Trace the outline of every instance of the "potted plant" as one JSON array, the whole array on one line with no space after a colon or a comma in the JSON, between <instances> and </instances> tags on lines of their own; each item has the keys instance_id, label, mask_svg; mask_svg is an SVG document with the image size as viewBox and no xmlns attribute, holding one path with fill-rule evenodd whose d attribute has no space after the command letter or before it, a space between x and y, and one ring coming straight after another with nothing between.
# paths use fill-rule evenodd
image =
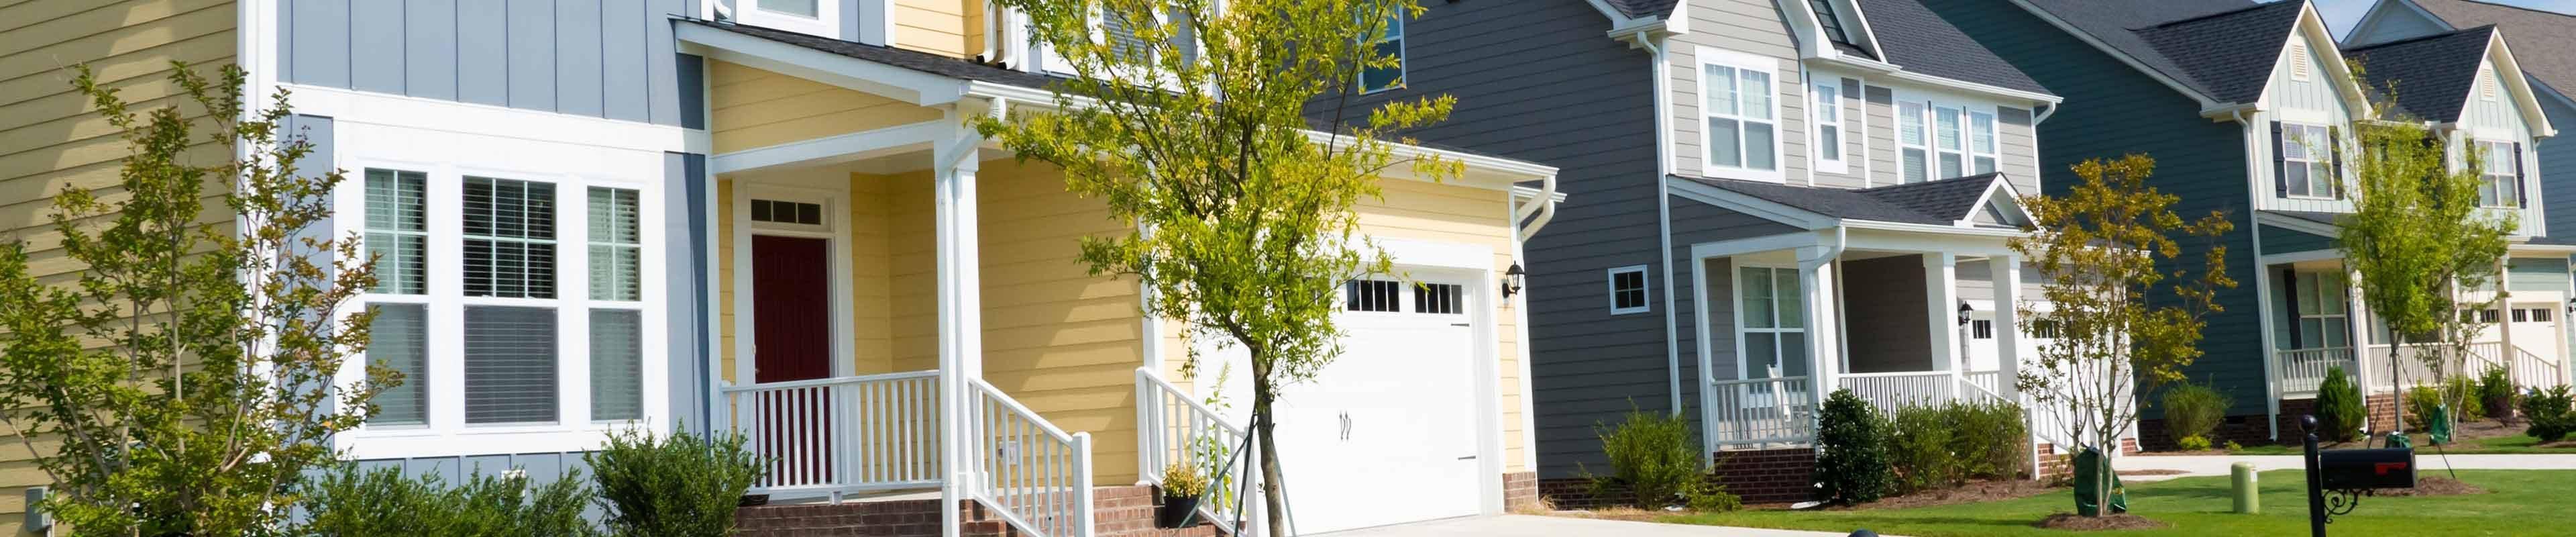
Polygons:
<instances>
[{"instance_id":1,"label":"potted plant","mask_svg":"<svg viewBox=\"0 0 2576 537\"><path fill-rule=\"evenodd\" d=\"M1208 487L1208 477L1194 465L1177 462L1165 467L1159 489L1161 502L1156 511L1156 525L1160 528L1179 528L1189 521Z\"/></svg>"}]
</instances>

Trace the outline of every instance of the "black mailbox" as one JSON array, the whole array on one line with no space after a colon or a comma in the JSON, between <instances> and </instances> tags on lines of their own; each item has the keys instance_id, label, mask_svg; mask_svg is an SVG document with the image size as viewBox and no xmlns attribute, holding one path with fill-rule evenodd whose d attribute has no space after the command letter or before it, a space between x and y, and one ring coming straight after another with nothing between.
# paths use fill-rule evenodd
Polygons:
<instances>
[{"instance_id":1,"label":"black mailbox","mask_svg":"<svg viewBox=\"0 0 2576 537\"><path fill-rule=\"evenodd\" d=\"M2415 466L2412 448L2388 448L2384 449L2356 449L2322 450L2318 451L2322 488L2330 490L2411 488L2415 486Z\"/></svg>"}]
</instances>

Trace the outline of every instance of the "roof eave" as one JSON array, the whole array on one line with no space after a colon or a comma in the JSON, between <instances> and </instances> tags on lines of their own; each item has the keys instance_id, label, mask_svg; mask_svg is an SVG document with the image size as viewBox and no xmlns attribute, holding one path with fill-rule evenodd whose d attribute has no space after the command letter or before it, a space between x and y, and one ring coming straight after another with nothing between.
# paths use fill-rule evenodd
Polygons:
<instances>
[{"instance_id":1,"label":"roof eave","mask_svg":"<svg viewBox=\"0 0 2576 537\"><path fill-rule=\"evenodd\" d=\"M2200 103L2204 112L2226 106L2207 94L2183 84L2161 71L2145 65L2134 58L2049 12L2030 3L2026 0L2010 0L2012 4L2033 15L2064 33L2088 44L2137 71L2147 75L2175 91Z\"/></svg>"}]
</instances>

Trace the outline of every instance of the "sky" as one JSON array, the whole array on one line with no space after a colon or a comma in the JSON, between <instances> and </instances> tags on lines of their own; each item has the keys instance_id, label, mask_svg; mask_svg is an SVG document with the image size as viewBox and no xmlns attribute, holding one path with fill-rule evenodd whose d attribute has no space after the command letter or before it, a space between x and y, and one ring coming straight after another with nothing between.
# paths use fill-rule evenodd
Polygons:
<instances>
[{"instance_id":1,"label":"sky","mask_svg":"<svg viewBox=\"0 0 2576 537\"><path fill-rule=\"evenodd\" d=\"M2377 0L2313 0L2331 28L2339 39ZM2573 14L2576 14L2576 0L2481 0L2486 2Z\"/></svg>"}]
</instances>

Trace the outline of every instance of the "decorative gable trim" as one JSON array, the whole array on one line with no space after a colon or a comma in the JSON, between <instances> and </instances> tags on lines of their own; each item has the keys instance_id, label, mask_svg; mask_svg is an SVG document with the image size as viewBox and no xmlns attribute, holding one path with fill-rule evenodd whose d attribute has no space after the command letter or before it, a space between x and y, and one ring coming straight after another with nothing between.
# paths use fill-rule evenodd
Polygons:
<instances>
[{"instance_id":1,"label":"decorative gable trim","mask_svg":"<svg viewBox=\"0 0 2576 537\"><path fill-rule=\"evenodd\" d=\"M2296 27L2282 45L2279 57L2275 64L2276 70L2285 64L2295 69L2306 67L2311 71L2308 78L2327 77L2342 98L2345 110L2350 117L2359 118L2373 117L2370 101L2341 55L2340 47L2336 43L2313 4L2302 5ZM2273 110L2269 102L2271 88L2265 87L2263 102L2256 103L2257 110ZM2310 62L2308 55L2318 56L2327 61ZM2267 71L2264 76L2268 86L2271 74ZM2297 78L2295 70L2292 78Z\"/></svg>"},{"instance_id":2,"label":"decorative gable trim","mask_svg":"<svg viewBox=\"0 0 2576 537\"><path fill-rule=\"evenodd\" d=\"M1975 204L1971 205L1971 213L1962 216L1955 225L1972 226L1979 214L1991 209L2006 217L2005 225L2022 226L2036 222L2035 216L2029 213L2019 202L2020 195L2008 180L2005 174L1997 173L1991 183Z\"/></svg>"},{"instance_id":3,"label":"decorative gable trim","mask_svg":"<svg viewBox=\"0 0 2576 537\"><path fill-rule=\"evenodd\" d=\"M2554 137L2557 133L2537 98L2539 92L2531 85L2529 77L2522 71L2508 43L2503 39L2501 31L2489 33L2488 48L2482 59L2496 71L2496 78L2503 80L2509 93L2524 117L2525 122L2534 138ZM2486 83L2482 80L2472 85L2471 94L2463 97L2474 100L2478 98L2478 87Z\"/></svg>"}]
</instances>

